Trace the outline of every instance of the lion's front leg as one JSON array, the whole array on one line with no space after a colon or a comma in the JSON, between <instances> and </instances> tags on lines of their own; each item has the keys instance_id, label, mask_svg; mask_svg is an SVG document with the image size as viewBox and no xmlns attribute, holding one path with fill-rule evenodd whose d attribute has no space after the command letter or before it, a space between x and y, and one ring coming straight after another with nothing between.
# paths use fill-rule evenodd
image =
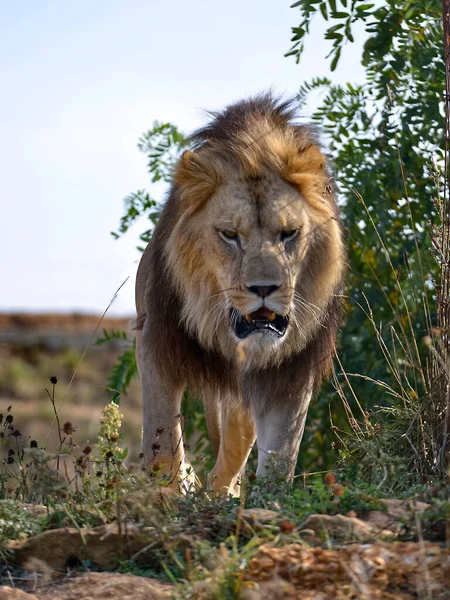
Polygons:
<instances>
[{"instance_id":1,"label":"lion's front leg","mask_svg":"<svg viewBox=\"0 0 450 600\"><path fill-rule=\"evenodd\" d=\"M300 399L290 400L273 398L269 400L263 410L255 410L255 419L257 435L258 459L257 476L272 476L270 468L271 462L275 467L275 474L290 481L293 477L300 445L304 430L308 408L312 395L310 391L305 390Z\"/></svg>"},{"instance_id":2,"label":"lion's front leg","mask_svg":"<svg viewBox=\"0 0 450 600\"><path fill-rule=\"evenodd\" d=\"M150 473L166 475L170 485L175 486L186 480L186 470L184 446L180 412L183 389L162 377L148 352L144 352L144 332L138 332L136 349L138 366L141 379L143 398L143 439L142 448L144 469Z\"/></svg>"},{"instance_id":3,"label":"lion's front leg","mask_svg":"<svg viewBox=\"0 0 450 600\"><path fill-rule=\"evenodd\" d=\"M231 405L224 400L221 407L222 412L219 450L215 466L210 473L208 480L209 487L214 490L220 490L226 494L239 495L238 479L244 467L254 442L255 438L254 422L249 412L241 405Z\"/></svg>"}]
</instances>

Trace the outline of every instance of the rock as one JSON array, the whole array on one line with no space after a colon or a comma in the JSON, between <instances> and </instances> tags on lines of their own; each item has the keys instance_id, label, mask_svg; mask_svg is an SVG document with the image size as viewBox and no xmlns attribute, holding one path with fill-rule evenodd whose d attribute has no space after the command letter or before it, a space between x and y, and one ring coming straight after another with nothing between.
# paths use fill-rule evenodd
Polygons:
<instances>
[{"instance_id":1,"label":"rock","mask_svg":"<svg viewBox=\"0 0 450 600\"><path fill-rule=\"evenodd\" d=\"M34 594L24 592L24 591L17 589L9 588L11 587L0 586L0 600L39 600Z\"/></svg>"},{"instance_id":2,"label":"rock","mask_svg":"<svg viewBox=\"0 0 450 600\"><path fill-rule=\"evenodd\" d=\"M266 523L275 521L279 519L280 517L279 513L275 511L259 508L252 508L248 509L244 509L241 514L243 519L245 519L249 524L256 523Z\"/></svg>"},{"instance_id":3,"label":"rock","mask_svg":"<svg viewBox=\"0 0 450 600\"><path fill-rule=\"evenodd\" d=\"M394 534L400 533L400 521L409 521L414 518L416 514L420 515L432 505L416 501L392 499L383 499L379 502L386 507L387 511L382 511L376 510L368 512L364 520L378 530L388 529Z\"/></svg>"},{"instance_id":4,"label":"rock","mask_svg":"<svg viewBox=\"0 0 450 600\"><path fill-rule=\"evenodd\" d=\"M271 581L263 582L260 583L256 586L245 589L241 592L241 596L242 600L296 600L300 598L303 600L311 600L316 597L315 591L311 594L303 594L300 596L294 586L288 582L275 576Z\"/></svg>"},{"instance_id":5,"label":"rock","mask_svg":"<svg viewBox=\"0 0 450 600\"><path fill-rule=\"evenodd\" d=\"M339 598L361 598L385 600L411 600L419 598L449 598L450 586L450 550L426 541L418 543L404 542L365 544L350 544L338 549L310 548L300 544L291 544L280 548L267 545L261 546L257 555L252 558L242 572L243 585L246 589L254 582L254 590L261 591L260 595L249 593L248 600L276 598L296 598L316 600L335 600ZM264 582L269 583L275 579L289 584L285 595L268 595L269 589L263 596ZM293 588L296 595L292 595Z\"/></svg>"},{"instance_id":6,"label":"rock","mask_svg":"<svg viewBox=\"0 0 450 600\"><path fill-rule=\"evenodd\" d=\"M364 520L364 521L375 528L382 530L383 529L388 529L393 530L391 528L397 529L396 523L390 515L386 512L373 510L368 512Z\"/></svg>"},{"instance_id":7,"label":"rock","mask_svg":"<svg viewBox=\"0 0 450 600\"><path fill-rule=\"evenodd\" d=\"M379 530L389 530L396 535L401 531L400 521L411 521L417 514L420 515L432 505L426 503L408 500L388 499L381 499L379 502L386 507L386 511L374 510L368 512L364 519L371 526Z\"/></svg>"},{"instance_id":8,"label":"rock","mask_svg":"<svg viewBox=\"0 0 450 600\"><path fill-rule=\"evenodd\" d=\"M151 531L131 525L122 525L122 530L119 534L119 526L115 523L90 529L82 529L69 528L49 530L23 541L12 542L9 547L13 552L17 563L24 568L27 568L27 563L36 559L44 560L48 568L59 570L63 570L71 566L77 566L84 560L89 560L97 566L107 569L112 568L117 564L121 557L130 557L147 546L150 540Z\"/></svg>"},{"instance_id":9,"label":"rock","mask_svg":"<svg viewBox=\"0 0 450 600\"><path fill-rule=\"evenodd\" d=\"M379 501L387 508L387 513L391 518L399 520L402 519L409 519L416 513L420 515L432 505L423 502L407 500L391 499L383 499Z\"/></svg>"},{"instance_id":10,"label":"rock","mask_svg":"<svg viewBox=\"0 0 450 600\"><path fill-rule=\"evenodd\" d=\"M257 532L267 528L268 525L280 520L280 515L276 511L259 508L242 509L241 515L243 523L243 530L251 533L252 531Z\"/></svg>"},{"instance_id":11,"label":"rock","mask_svg":"<svg viewBox=\"0 0 450 600\"><path fill-rule=\"evenodd\" d=\"M355 540L362 541L368 541L380 536L392 536L392 532L384 529L380 530L372 525L354 517L349 517L342 515L332 515L314 514L309 516L302 525L301 530L312 530L320 542L324 535L335 540L344 541L351 541Z\"/></svg>"},{"instance_id":12,"label":"rock","mask_svg":"<svg viewBox=\"0 0 450 600\"><path fill-rule=\"evenodd\" d=\"M89 573L71 578L64 578L61 582L46 586L29 593L9 588L0 588L0 600L164 600L172 597L173 590L171 584L165 584L155 580L128 574L104 573Z\"/></svg>"},{"instance_id":13,"label":"rock","mask_svg":"<svg viewBox=\"0 0 450 600\"><path fill-rule=\"evenodd\" d=\"M156 580L129 574L105 573L90 573L68 580L53 587L38 595L38 600L157 600L171 598L173 590L171 585L162 583Z\"/></svg>"}]
</instances>

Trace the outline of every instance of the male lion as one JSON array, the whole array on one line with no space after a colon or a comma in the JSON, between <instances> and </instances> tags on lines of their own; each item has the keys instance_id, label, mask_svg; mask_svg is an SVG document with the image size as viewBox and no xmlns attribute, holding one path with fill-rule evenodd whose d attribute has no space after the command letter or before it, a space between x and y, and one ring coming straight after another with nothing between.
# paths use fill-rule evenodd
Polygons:
<instances>
[{"instance_id":1,"label":"male lion","mask_svg":"<svg viewBox=\"0 0 450 600\"><path fill-rule=\"evenodd\" d=\"M266 94L231 105L191 137L192 151L185 151L175 168L173 184L152 238L139 264L136 287L137 321L137 361L143 387L143 453L146 468L157 463L176 480L186 477L180 410L181 398L186 387L202 394L210 439L217 459L209 480L210 487L235 494L237 482L255 439L258 447L257 477L266 474L269 454L274 454L287 479L292 478L311 397L330 368L340 316L339 294L346 262L338 210L325 159L310 128L293 123L293 105Z\"/></svg>"}]
</instances>

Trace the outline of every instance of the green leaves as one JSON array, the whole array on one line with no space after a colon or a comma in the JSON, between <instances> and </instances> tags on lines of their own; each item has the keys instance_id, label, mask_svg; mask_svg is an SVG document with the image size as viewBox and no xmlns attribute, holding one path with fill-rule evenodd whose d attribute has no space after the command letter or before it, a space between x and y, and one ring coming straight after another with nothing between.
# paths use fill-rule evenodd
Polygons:
<instances>
[{"instance_id":1,"label":"green leaves","mask_svg":"<svg viewBox=\"0 0 450 600\"><path fill-rule=\"evenodd\" d=\"M348 13L340 11L336 12L332 12L330 16L331 16L332 19L346 19L349 17Z\"/></svg>"},{"instance_id":2,"label":"green leaves","mask_svg":"<svg viewBox=\"0 0 450 600\"><path fill-rule=\"evenodd\" d=\"M304 36L309 33L310 24L314 15L319 13L326 22L340 22L329 27L326 32L325 39L333 41L332 47L328 55L331 59L330 67L332 71L337 67L342 51L343 46L348 42L353 43L352 25L358 21L363 21L367 24L366 31L369 25L365 20L377 12L373 10L376 4L353 0L350 11L338 9L335 0L322 1L318 0L311 1L304 0L293 4L291 8L299 8L302 20L299 26L292 28L292 46L285 56L294 56L297 62L300 61L304 48ZM341 0L342 6L347 10L347 0Z\"/></svg>"},{"instance_id":3,"label":"green leaves","mask_svg":"<svg viewBox=\"0 0 450 600\"><path fill-rule=\"evenodd\" d=\"M118 231L111 232L112 236L117 239L128 230L131 225L139 218L148 212L149 216L159 212L159 208L156 201L152 199L148 193L144 190L139 190L136 192L131 194L124 199L125 211L124 215L121 218Z\"/></svg>"},{"instance_id":4,"label":"green leaves","mask_svg":"<svg viewBox=\"0 0 450 600\"><path fill-rule=\"evenodd\" d=\"M178 128L170 123L162 123L155 121L152 128L139 139L138 148L148 156L148 169L152 183L162 180L169 184L173 167L181 151L187 144L186 138L178 129Z\"/></svg>"},{"instance_id":5,"label":"green leaves","mask_svg":"<svg viewBox=\"0 0 450 600\"><path fill-rule=\"evenodd\" d=\"M302 84L297 98L303 104L311 91L321 89L324 94L313 119L327 137L343 213L350 263L348 289L346 294L347 322L339 345L341 361L347 372L359 373L387 384L394 390L399 390L399 374L390 368L380 349L380 341L388 348L393 348L401 377L405 376L411 393L423 399L425 387L420 377L426 355L420 341L431 324L435 324L434 297L434 281L438 279L437 265L429 251L428 236L437 217L432 198L437 195L439 186L429 175L431 164L435 161L442 165L443 119L440 110L445 82L442 45L441 6L437 1L388 0L376 9L373 3L353 1L348 12L333 9L327 2L328 27L324 38L330 41L330 70L336 69L346 43L353 41L351 26L358 21L363 23L368 36L361 59L366 71L367 84L334 86L324 78ZM391 401L385 391L365 378L351 379L352 393L346 388L349 406L353 403L353 393L364 402L365 410ZM312 408L311 418L317 423L326 419L333 390L330 385ZM308 32L312 17L316 14L324 18L311 2L301 4L304 31ZM339 408L331 405L334 425L344 428L347 419ZM407 345L419 347L419 356L410 351ZM317 444L313 435L307 430L313 444ZM302 49L297 46L297 61ZM400 332L396 339L392 330ZM386 251L379 245L382 239Z\"/></svg>"},{"instance_id":6,"label":"green leaves","mask_svg":"<svg viewBox=\"0 0 450 600\"><path fill-rule=\"evenodd\" d=\"M330 70L333 71L335 70L339 60L341 53L341 49L339 46L336 51L330 66Z\"/></svg>"},{"instance_id":7,"label":"green leaves","mask_svg":"<svg viewBox=\"0 0 450 600\"><path fill-rule=\"evenodd\" d=\"M108 331L105 329L103 329L103 336L99 338L95 341L95 345L101 346L111 341L116 340L127 340L127 335L125 331L114 330Z\"/></svg>"},{"instance_id":8,"label":"green leaves","mask_svg":"<svg viewBox=\"0 0 450 600\"><path fill-rule=\"evenodd\" d=\"M139 150L147 155L148 159L147 165L151 183L161 182L170 183L173 168L183 149L187 144L187 138L179 131L177 127L169 123L162 123L155 121L152 128L143 134L138 143ZM124 199L125 211L121 218L118 230L110 233L116 240L123 234L141 217L146 216L150 222L150 227L139 237L146 245L150 239L153 229L158 219L162 206L162 198L153 199L146 190L140 190L131 194ZM139 251L143 251L144 247L138 247Z\"/></svg>"},{"instance_id":9,"label":"green leaves","mask_svg":"<svg viewBox=\"0 0 450 600\"><path fill-rule=\"evenodd\" d=\"M111 401L117 404L119 404L122 395L126 396L127 390L131 380L137 373L137 367L135 353L135 339L132 342L128 341L128 346L119 357L117 362L112 368L109 374L107 384L107 390L111 395Z\"/></svg>"},{"instance_id":10,"label":"green leaves","mask_svg":"<svg viewBox=\"0 0 450 600\"><path fill-rule=\"evenodd\" d=\"M103 335L96 340L95 344L100 346L112 342L117 341L124 345L125 349L118 359L115 365L111 368L107 382L107 390L111 395L111 401L116 404L120 404L120 397L127 394L128 387L133 377L137 375L137 367L135 353L135 340L129 340L126 331L109 330L103 329Z\"/></svg>"}]
</instances>

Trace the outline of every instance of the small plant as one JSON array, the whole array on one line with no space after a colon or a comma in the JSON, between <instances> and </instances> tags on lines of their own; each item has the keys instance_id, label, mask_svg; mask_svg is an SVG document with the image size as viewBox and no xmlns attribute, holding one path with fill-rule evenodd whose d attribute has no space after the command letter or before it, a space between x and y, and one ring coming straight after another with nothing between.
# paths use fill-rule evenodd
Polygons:
<instances>
[{"instance_id":1,"label":"small plant","mask_svg":"<svg viewBox=\"0 0 450 600\"><path fill-rule=\"evenodd\" d=\"M137 366L135 356L135 340L132 341L128 339L126 332L122 331L108 331L104 329L103 336L96 340L96 345L100 346L112 341L120 340L126 345L125 349L118 359L116 363L112 368L109 374L107 384L107 391L111 394L112 402L119 403L121 395L126 395L130 382L137 374Z\"/></svg>"},{"instance_id":2,"label":"small plant","mask_svg":"<svg viewBox=\"0 0 450 600\"><path fill-rule=\"evenodd\" d=\"M0 441L5 449L5 453L0 470L0 499L13 499L25 502L46 503L58 501L95 502L116 497L120 482L125 483L131 477L123 465L129 451L119 447L121 421L122 417L117 405L111 401L104 409L101 418L97 443L92 445L83 444L81 452L75 440L76 426L70 421L61 423L55 399L56 377L51 377L52 391L46 390L54 412L58 431L58 446L52 452L46 449L35 440L24 440L22 433L16 426L11 406L7 410L6 415L0 415Z\"/></svg>"},{"instance_id":3,"label":"small plant","mask_svg":"<svg viewBox=\"0 0 450 600\"><path fill-rule=\"evenodd\" d=\"M25 538L34 535L42 530L45 517L35 517L29 507L18 506L13 500L5 500L0 503L0 546L10 541Z\"/></svg>"}]
</instances>

